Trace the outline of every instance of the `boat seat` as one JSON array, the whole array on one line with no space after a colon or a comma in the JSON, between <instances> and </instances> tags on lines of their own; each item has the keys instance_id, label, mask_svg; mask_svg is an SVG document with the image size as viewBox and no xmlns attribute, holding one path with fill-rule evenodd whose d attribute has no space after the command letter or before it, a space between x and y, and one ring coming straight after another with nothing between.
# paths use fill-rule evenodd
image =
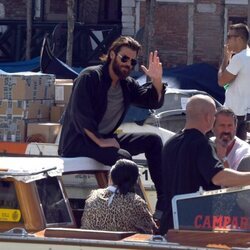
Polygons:
<instances>
[{"instance_id":1,"label":"boat seat","mask_svg":"<svg viewBox=\"0 0 250 250\"><path fill-rule=\"evenodd\" d=\"M137 232L128 231L130 232L123 232L105 231L95 230L75 229L55 228L48 228L44 230L44 236L47 237L71 238L82 239L88 239L103 240L107 240L118 241L135 234Z\"/></svg>"}]
</instances>

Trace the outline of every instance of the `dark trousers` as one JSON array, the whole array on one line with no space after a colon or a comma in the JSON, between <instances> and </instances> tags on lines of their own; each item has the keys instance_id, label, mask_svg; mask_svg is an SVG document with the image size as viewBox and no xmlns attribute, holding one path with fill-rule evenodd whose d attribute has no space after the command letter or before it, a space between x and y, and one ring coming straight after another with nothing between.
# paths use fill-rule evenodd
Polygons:
<instances>
[{"instance_id":1,"label":"dark trousers","mask_svg":"<svg viewBox=\"0 0 250 250\"><path fill-rule=\"evenodd\" d=\"M118 160L123 158L128 159L132 159L132 156L142 153L145 153L151 178L154 183L156 190L157 194L157 198L156 210L162 210L163 203L162 198L163 194L162 187L162 182L161 159L161 153L163 145L161 139L158 135L151 133L128 133L124 134L119 134L115 136L120 145L120 149L113 147L108 147L104 148L100 147L93 143L89 143L92 145L89 145L85 156L93 158L100 162L104 163L103 164L112 166Z\"/></svg>"},{"instance_id":2,"label":"dark trousers","mask_svg":"<svg viewBox=\"0 0 250 250\"><path fill-rule=\"evenodd\" d=\"M237 116L238 123L237 124L236 136L243 140L246 140L247 138L247 125L246 116Z\"/></svg>"}]
</instances>

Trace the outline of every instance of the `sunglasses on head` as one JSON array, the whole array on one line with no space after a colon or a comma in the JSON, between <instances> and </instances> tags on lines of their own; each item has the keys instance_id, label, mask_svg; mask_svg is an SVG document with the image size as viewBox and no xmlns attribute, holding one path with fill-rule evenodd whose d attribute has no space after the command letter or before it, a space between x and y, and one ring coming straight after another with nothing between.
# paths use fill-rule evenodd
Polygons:
<instances>
[{"instance_id":1,"label":"sunglasses on head","mask_svg":"<svg viewBox=\"0 0 250 250\"><path fill-rule=\"evenodd\" d=\"M122 55L118 53L117 55L118 55L121 60L122 63L126 63L126 62L130 61L131 65L134 66L137 64L137 60L135 59L133 59L125 55Z\"/></svg>"}]
</instances>

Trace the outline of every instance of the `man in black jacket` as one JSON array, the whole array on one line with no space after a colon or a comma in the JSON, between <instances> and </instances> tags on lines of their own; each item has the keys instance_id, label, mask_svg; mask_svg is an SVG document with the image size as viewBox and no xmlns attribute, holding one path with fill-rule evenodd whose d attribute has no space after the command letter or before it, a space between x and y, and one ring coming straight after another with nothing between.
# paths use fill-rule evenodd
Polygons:
<instances>
[{"instance_id":1,"label":"man in black jacket","mask_svg":"<svg viewBox=\"0 0 250 250\"><path fill-rule=\"evenodd\" d=\"M161 157L162 143L161 139L158 135L150 133L142 133L116 134L115 131L120 125L128 109L130 104L149 109L153 109L160 108L164 101L164 86L162 83L162 65L159 59L157 51L149 53L149 67L141 66L142 70L153 81L150 85L146 87L139 85L133 78L129 77L131 71L137 63L137 57L141 47L139 43L131 37L125 36L121 36L113 42L106 57L102 57L106 64L102 65L89 67L83 70L75 81L71 97L68 104L65 115L59 146L59 155L66 157L71 157L84 156L92 158L107 165L113 165L118 159L123 158L131 159L131 156L144 153L147 159L150 173L156 188L158 199L156 210L162 210L162 205Z\"/></svg>"}]
</instances>

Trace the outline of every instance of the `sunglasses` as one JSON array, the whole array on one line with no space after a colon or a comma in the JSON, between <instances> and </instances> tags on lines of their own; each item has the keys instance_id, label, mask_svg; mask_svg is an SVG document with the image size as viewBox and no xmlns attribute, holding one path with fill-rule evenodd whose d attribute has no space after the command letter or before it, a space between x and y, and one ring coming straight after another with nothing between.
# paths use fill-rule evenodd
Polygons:
<instances>
[{"instance_id":1,"label":"sunglasses","mask_svg":"<svg viewBox=\"0 0 250 250\"><path fill-rule=\"evenodd\" d=\"M130 61L131 65L131 66L135 66L137 64L137 60L135 59L133 59L125 55L122 55L118 53L119 54L117 54L119 58L120 58L122 63L126 63L126 62Z\"/></svg>"}]
</instances>

